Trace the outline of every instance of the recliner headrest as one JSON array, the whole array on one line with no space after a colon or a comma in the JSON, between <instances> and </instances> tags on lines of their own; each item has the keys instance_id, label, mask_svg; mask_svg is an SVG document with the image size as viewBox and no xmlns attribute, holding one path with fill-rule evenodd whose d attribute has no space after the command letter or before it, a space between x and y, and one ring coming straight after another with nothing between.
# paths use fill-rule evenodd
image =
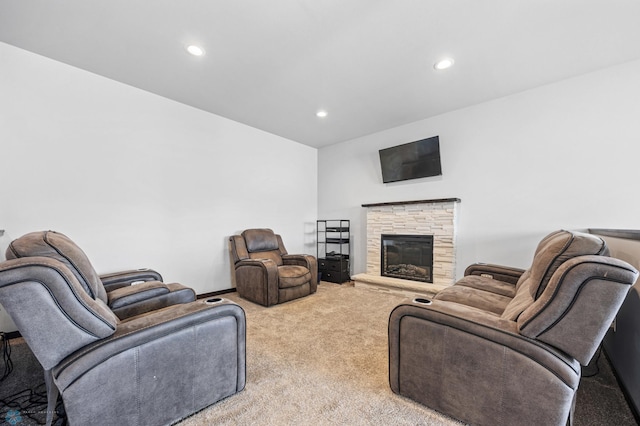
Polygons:
<instances>
[{"instance_id":1,"label":"recliner headrest","mask_svg":"<svg viewBox=\"0 0 640 426\"><path fill-rule=\"evenodd\" d=\"M70 239L64 234L52 231L39 231L26 234L11 242L6 251L6 258L10 259L39 256L53 258L62 262L71 270L87 293L94 299L99 299L106 303L107 299L106 291L99 277L85 253Z\"/></svg>"},{"instance_id":2,"label":"recliner headrest","mask_svg":"<svg viewBox=\"0 0 640 426\"><path fill-rule=\"evenodd\" d=\"M533 262L530 269L531 276L528 278L536 283L531 289L533 298L536 299L543 293L551 277L560 266L566 261L575 257L585 255L608 255L608 249L603 239L597 236L580 232L574 232L563 230L559 230L548 235L540 241L536 249Z\"/></svg>"},{"instance_id":3,"label":"recliner headrest","mask_svg":"<svg viewBox=\"0 0 640 426\"><path fill-rule=\"evenodd\" d=\"M256 252L270 251L279 249L278 240L274 232L270 229L265 228L263 229L249 229L242 232L242 235L246 243L247 249L249 253Z\"/></svg>"},{"instance_id":4,"label":"recliner headrest","mask_svg":"<svg viewBox=\"0 0 640 426\"><path fill-rule=\"evenodd\" d=\"M521 313L534 303L544 292L555 273L566 262L577 257L591 255L608 255L608 249L603 239L591 234L559 230L548 235L540 241L536 249L532 265L521 277L516 285L516 295L509 303L502 314L502 317L511 320L517 320Z\"/></svg>"}]
</instances>

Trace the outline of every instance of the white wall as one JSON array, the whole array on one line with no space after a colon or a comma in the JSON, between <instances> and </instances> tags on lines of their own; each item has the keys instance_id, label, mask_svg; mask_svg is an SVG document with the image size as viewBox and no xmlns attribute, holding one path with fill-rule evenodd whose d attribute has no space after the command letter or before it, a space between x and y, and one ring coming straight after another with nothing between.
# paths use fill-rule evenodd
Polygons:
<instances>
[{"instance_id":1,"label":"white wall","mask_svg":"<svg viewBox=\"0 0 640 426\"><path fill-rule=\"evenodd\" d=\"M9 242L27 232L50 229L65 233L83 248L99 273L131 268L150 267L159 270L167 282L179 282L192 287L200 294L231 288L227 237L248 227L269 227L281 233L289 251L315 253L312 237L317 210L317 150L300 144L4 44L0 45L0 229L7 230L0 240L1 259Z\"/></svg>"},{"instance_id":2,"label":"white wall","mask_svg":"<svg viewBox=\"0 0 640 426\"><path fill-rule=\"evenodd\" d=\"M351 219L353 230L353 273L366 271L366 244L365 211L360 204L367 203L460 197L457 278L468 264L479 261L523 267L529 266L536 245L543 236L556 229L585 229L589 227L631 229L639 228L640 199L636 190L640 150L640 60L599 71L350 141L319 149L319 218ZM440 136L443 176L389 184L382 183L378 154L379 149L436 135Z\"/></svg>"}]
</instances>

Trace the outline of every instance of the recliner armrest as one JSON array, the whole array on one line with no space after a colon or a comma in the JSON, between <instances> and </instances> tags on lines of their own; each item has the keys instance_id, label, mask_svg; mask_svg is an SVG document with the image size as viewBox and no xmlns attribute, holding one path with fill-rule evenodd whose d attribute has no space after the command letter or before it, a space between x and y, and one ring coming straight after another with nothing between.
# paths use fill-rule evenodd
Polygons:
<instances>
[{"instance_id":1,"label":"recliner armrest","mask_svg":"<svg viewBox=\"0 0 640 426\"><path fill-rule=\"evenodd\" d=\"M122 320L141 314L160 309L171 305L188 303L196 300L196 295L193 289L178 283L164 283L153 281L120 288L115 290L107 294L109 298L109 305L113 312Z\"/></svg>"},{"instance_id":2,"label":"recliner armrest","mask_svg":"<svg viewBox=\"0 0 640 426\"><path fill-rule=\"evenodd\" d=\"M304 254L288 254L282 256L283 263L286 265L294 265L306 267L308 269L312 276L310 284L310 289L312 293L315 293L317 290L318 279L317 278L318 273L317 260L315 256Z\"/></svg>"},{"instance_id":3,"label":"recliner armrest","mask_svg":"<svg viewBox=\"0 0 640 426\"><path fill-rule=\"evenodd\" d=\"M109 292L119 288L128 286L135 282L142 281L164 281L160 273L152 269L142 268L143 269L138 269L115 272L101 275L99 277L104 286L106 291Z\"/></svg>"},{"instance_id":4,"label":"recliner armrest","mask_svg":"<svg viewBox=\"0 0 640 426\"><path fill-rule=\"evenodd\" d=\"M526 270L519 268L512 267L493 264L481 263L476 263L467 267L464 273L464 276L475 275L483 276L515 285Z\"/></svg>"},{"instance_id":5,"label":"recliner armrest","mask_svg":"<svg viewBox=\"0 0 640 426\"><path fill-rule=\"evenodd\" d=\"M109 424L171 424L203 408L244 388L246 372L246 325L244 312L239 305L223 300L208 303L204 300L187 304L175 305L123 321L113 335L78 350L63 360L52 371L54 383L65 397L65 410L74 424L89 424L109 412ZM101 391L99 397L94 393L97 388Z\"/></svg>"},{"instance_id":6,"label":"recliner armrest","mask_svg":"<svg viewBox=\"0 0 640 426\"><path fill-rule=\"evenodd\" d=\"M174 305L149 313L130 318L120 323L116 332L110 336L87 346L68 356L53 369L53 374L61 391L76 378L95 365L102 363L115 355L124 351L169 335L173 332L183 330L210 321L226 317L232 317L237 324L238 330L238 344L242 343L243 351L246 328L244 311L239 305L225 300L215 305L208 304L205 299L187 304ZM85 363L76 363L81 357L91 361Z\"/></svg>"},{"instance_id":7,"label":"recliner armrest","mask_svg":"<svg viewBox=\"0 0 640 426\"><path fill-rule=\"evenodd\" d=\"M273 260L264 258L266 259L247 259L239 261L235 265L236 270L242 267L247 267L245 266L263 268L267 270L272 270L277 272L277 265Z\"/></svg>"},{"instance_id":8,"label":"recliner armrest","mask_svg":"<svg viewBox=\"0 0 640 426\"><path fill-rule=\"evenodd\" d=\"M288 254L286 255L282 255L282 259L284 264L290 265L294 265L303 266L312 269L313 265L317 263L314 256L310 255L302 254Z\"/></svg>"},{"instance_id":9,"label":"recliner armrest","mask_svg":"<svg viewBox=\"0 0 640 426\"><path fill-rule=\"evenodd\" d=\"M119 288L108 293L108 305L114 310L129 305L157 297L161 295L169 293L169 290L164 283L157 281L148 281L143 283L126 287Z\"/></svg>"},{"instance_id":10,"label":"recliner armrest","mask_svg":"<svg viewBox=\"0 0 640 426\"><path fill-rule=\"evenodd\" d=\"M235 263L236 283L244 282L247 291L243 297L266 306L277 304L278 300L278 266L272 259L246 259Z\"/></svg>"}]
</instances>

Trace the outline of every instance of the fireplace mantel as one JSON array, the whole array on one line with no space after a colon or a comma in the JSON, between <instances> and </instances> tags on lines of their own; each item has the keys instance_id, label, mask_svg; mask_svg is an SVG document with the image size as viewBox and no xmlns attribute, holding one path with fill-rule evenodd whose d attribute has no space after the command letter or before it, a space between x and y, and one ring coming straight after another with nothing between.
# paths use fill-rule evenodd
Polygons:
<instances>
[{"instance_id":1,"label":"fireplace mantel","mask_svg":"<svg viewBox=\"0 0 640 426\"><path fill-rule=\"evenodd\" d=\"M457 198L445 198L443 199L417 200L409 201L405 201L389 202L366 204L362 204L362 207L368 208L369 207L387 206L402 205L420 204L443 203L453 202L456 203L461 202L461 199Z\"/></svg>"}]
</instances>

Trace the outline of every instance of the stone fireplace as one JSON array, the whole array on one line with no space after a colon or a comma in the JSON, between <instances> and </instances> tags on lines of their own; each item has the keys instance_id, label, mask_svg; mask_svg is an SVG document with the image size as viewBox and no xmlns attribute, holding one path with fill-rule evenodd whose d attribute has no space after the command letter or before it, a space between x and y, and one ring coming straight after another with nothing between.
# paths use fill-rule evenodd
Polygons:
<instances>
[{"instance_id":1,"label":"stone fireplace","mask_svg":"<svg viewBox=\"0 0 640 426\"><path fill-rule=\"evenodd\" d=\"M415 295L432 295L455 282L456 256L455 236L456 231L457 206L459 198L441 199L369 204L362 205L367 209L367 262L366 273L354 275L352 279L356 287L366 287L382 291L397 293L411 297ZM400 273L384 271L385 246L382 237L400 239L409 236L409 240L402 244L402 255L409 260L398 263L405 270ZM415 244L415 236L419 239L431 239L431 247L426 249ZM399 248L394 246L391 261L389 261L389 247L387 247L387 268L390 262L394 266ZM404 274L414 277L397 277ZM426 252L431 251L431 260ZM423 279L429 274L429 279Z\"/></svg>"}]
</instances>

